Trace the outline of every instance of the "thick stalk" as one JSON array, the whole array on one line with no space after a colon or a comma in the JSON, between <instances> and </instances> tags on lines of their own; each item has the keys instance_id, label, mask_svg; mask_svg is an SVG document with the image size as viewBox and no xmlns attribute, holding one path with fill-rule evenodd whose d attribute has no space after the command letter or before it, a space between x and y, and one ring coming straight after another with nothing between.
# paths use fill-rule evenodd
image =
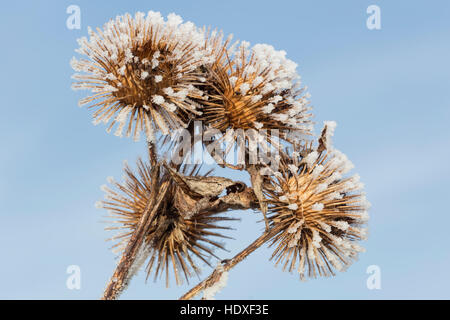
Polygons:
<instances>
[{"instance_id":1,"label":"thick stalk","mask_svg":"<svg viewBox=\"0 0 450 320\"><path fill-rule=\"evenodd\" d=\"M219 281L223 273L230 270L249 255L265 243L268 238L269 234L265 233L259 237L251 244L231 259L229 260L224 260L222 265L220 268L216 268L211 274L210 276L198 284L182 296L179 300L188 300L193 298L205 289L214 285Z\"/></svg>"},{"instance_id":2,"label":"thick stalk","mask_svg":"<svg viewBox=\"0 0 450 320\"><path fill-rule=\"evenodd\" d=\"M109 281L102 297L102 300L116 300L120 294L127 285L133 276L130 272L145 239L145 230L148 230L148 226L151 224L168 189L168 181L159 186L160 167L157 163L157 159L156 146L152 143L148 143L148 149L150 161L152 165L152 169L151 174L153 183L152 184L152 194L139 222L137 227L133 233L112 276Z\"/></svg>"}]
</instances>

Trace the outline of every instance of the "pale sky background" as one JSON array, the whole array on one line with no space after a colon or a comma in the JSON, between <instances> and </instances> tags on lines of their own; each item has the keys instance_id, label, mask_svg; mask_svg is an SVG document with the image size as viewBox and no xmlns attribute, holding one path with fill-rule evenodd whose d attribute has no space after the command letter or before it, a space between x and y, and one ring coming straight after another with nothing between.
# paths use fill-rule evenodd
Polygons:
<instances>
[{"instance_id":1,"label":"pale sky background","mask_svg":"<svg viewBox=\"0 0 450 320\"><path fill-rule=\"evenodd\" d=\"M0 142L0 299L99 299L115 265L114 256L104 240L112 234L103 230L103 212L94 208L94 202L104 196L99 188L108 176L122 177L122 160L132 163L139 156L146 156L144 142L136 143L107 134L104 126L91 125L91 112L77 107L77 100L88 93L70 91L72 69L69 62L77 46L76 39L87 34L87 26L100 26L120 13L155 10L165 15L174 12L200 26L209 24L250 43L268 43L287 51L288 57L299 64L299 71L312 96L318 128L324 120L336 120L338 125L334 140L337 147L349 156L366 185L367 196L372 203L369 240L363 243L367 250L349 270L334 277L300 282L295 274L285 273L268 261L271 251L262 247L230 273L227 287L216 296L221 299L450 299L450 267L450 212L448 208L450 171L449 167L450 149L450 3L446 1L241 1L3 1L0 6L0 35L2 42L0 53L0 95L1 99ZM146 283L142 272L121 297L128 299L176 299L188 289L187 285L165 289L164 281ZM230 253L222 252L220 257L229 258L259 235L263 227L258 213L236 212L242 220L230 234L237 239L227 243ZM366 29L366 7L375 3L381 7L382 30ZM66 286L66 267L77 264L81 269L81 290L69 290ZM81 7L81 30L68 30L66 9L71 3ZM366 268L377 264L381 269L381 290L368 290ZM233 178L246 179L236 172ZM211 271L205 267L204 277Z\"/></svg>"}]
</instances>

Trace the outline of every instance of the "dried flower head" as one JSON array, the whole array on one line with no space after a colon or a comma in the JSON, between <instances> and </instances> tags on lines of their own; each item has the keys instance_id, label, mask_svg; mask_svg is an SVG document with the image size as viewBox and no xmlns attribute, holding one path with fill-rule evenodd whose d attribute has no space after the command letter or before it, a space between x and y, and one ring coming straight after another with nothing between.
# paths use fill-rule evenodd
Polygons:
<instances>
[{"instance_id":1,"label":"dried flower head","mask_svg":"<svg viewBox=\"0 0 450 320\"><path fill-rule=\"evenodd\" d=\"M270 180L265 187L269 208L269 219L272 230L271 246L276 246L271 259L276 259L276 264L283 263L283 268L292 271L296 268L303 280L306 274L310 277L334 275L334 270L343 270L357 258L357 253L363 250L355 241L366 238L367 230L364 226L368 219L367 212L369 205L362 190L363 186L358 175L345 178L344 175L354 167L346 156L335 149L324 152L310 151L306 154L301 152L296 154L303 154L301 161L292 158L281 160L279 173Z\"/></svg>"},{"instance_id":2,"label":"dried flower head","mask_svg":"<svg viewBox=\"0 0 450 320\"><path fill-rule=\"evenodd\" d=\"M160 275L166 273L166 284L168 287L170 275L168 270L172 269L177 284L182 284L182 279L179 274L181 270L186 280L195 273L200 273L195 261L199 259L210 266L209 258L217 256L213 253L214 248L224 249L222 244L213 239L214 237L227 238L227 237L213 230L222 230L231 228L217 225L217 223L236 219L221 216L216 213L205 212L188 215L184 215L178 204L186 205L186 201L190 200L166 171L161 177L161 182L170 180L169 189L155 218L146 232L146 236L142 251L141 263L149 259L147 267L148 277L153 271L155 279ZM138 160L137 175L126 165L123 183L113 182L114 188L105 187L101 188L106 192L106 200L99 202L100 206L109 210L111 217L115 218L114 226L107 228L111 230L120 230L120 234L111 239L120 241L113 248L120 252L127 244L131 235L136 228L152 194L151 165ZM192 167L191 171L184 170L187 176L198 176L198 168Z\"/></svg>"},{"instance_id":3,"label":"dried flower head","mask_svg":"<svg viewBox=\"0 0 450 320\"><path fill-rule=\"evenodd\" d=\"M289 131L304 134L309 134L311 130L309 100L309 95L301 85L296 69L297 65L285 57L286 53L282 51L276 51L272 46L264 44L258 44L249 49L249 42L242 42L234 53L234 46L228 48L229 40L224 43L216 40L217 36L213 35L208 40L209 51L215 54L215 63L206 66L207 76L204 83L201 87L208 99L202 102L203 120L207 126L224 132L229 129L279 130L282 138L287 138L285 131Z\"/></svg>"},{"instance_id":4,"label":"dried flower head","mask_svg":"<svg viewBox=\"0 0 450 320\"><path fill-rule=\"evenodd\" d=\"M171 13L166 20L159 13L151 11L146 15L138 12L134 18L126 14L106 23L103 28L96 31L89 29L90 40L84 37L78 40L80 47L77 52L88 57L88 59L72 59L71 64L74 70L84 74L76 74L72 77L77 80L73 85L73 89L89 89L94 95L80 100L80 106L87 104L96 109L93 115L94 124L111 122L107 130L109 132L116 123L118 124L115 134L122 137L124 129L127 136L132 134L136 141L139 137L140 131L144 130L148 140L154 140L154 129L159 127L165 135L172 130L186 125L190 114L199 114L192 99L199 99L203 92L194 86L201 78L197 68L202 64L210 61L204 51L204 33L194 26L191 22L183 23L181 17Z\"/></svg>"}]
</instances>

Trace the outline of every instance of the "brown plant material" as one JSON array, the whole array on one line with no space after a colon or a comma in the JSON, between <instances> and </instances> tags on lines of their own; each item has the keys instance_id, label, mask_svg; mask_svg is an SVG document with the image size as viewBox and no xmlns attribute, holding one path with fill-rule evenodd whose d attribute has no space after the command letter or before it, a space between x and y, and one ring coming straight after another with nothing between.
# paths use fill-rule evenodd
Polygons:
<instances>
[{"instance_id":1,"label":"brown plant material","mask_svg":"<svg viewBox=\"0 0 450 320\"><path fill-rule=\"evenodd\" d=\"M223 273L227 272L250 255L267 241L267 234L264 234L259 237L251 244L231 259L226 260L222 261L221 265L214 270L206 279L202 281L191 289L181 297L180 296L179 300L189 300L193 298L202 292L216 285L220 280L223 274Z\"/></svg>"},{"instance_id":2,"label":"brown plant material","mask_svg":"<svg viewBox=\"0 0 450 320\"><path fill-rule=\"evenodd\" d=\"M202 33L190 24L181 24L180 17L171 14L166 22L158 13L150 12L147 17L139 12L134 18L127 14L110 21L102 29L90 30L90 39L83 38L79 40L80 45L79 54L87 55L88 59L72 59L72 66L76 71L84 73L73 75L78 82L73 84L73 89L87 89L93 92L92 96L80 100L80 106L87 104L96 109L93 115L95 125L101 122L107 123L112 119L108 129L108 133L117 122L116 135L122 136L124 130L127 136L133 136L136 141L139 137L140 130L144 130L149 140L154 140L154 126L166 134L171 130L186 126L191 114L199 114L192 99L200 99L203 93L193 86L203 79L198 69L202 62L201 46L203 46Z\"/></svg>"},{"instance_id":3,"label":"brown plant material","mask_svg":"<svg viewBox=\"0 0 450 320\"><path fill-rule=\"evenodd\" d=\"M131 272L137 258L143 245L145 238L145 232L153 220L165 196L168 189L168 184L166 181L160 188L157 182L159 181L160 170L159 166L154 166L150 173L151 180L153 181L152 188L153 192L147 203L139 221L137 223L134 232L128 236L130 236L129 240L124 249L120 260L106 288L102 297L103 300L112 300L117 299L120 294L127 286L132 276Z\"/></svg>"},{"instance_id":4,"label":"brown plant material","mask_svg":"<svg viewBox=\"0 0 450 320\"><path fill-rule=\"evenodd\" d=\"M247 172L249 172L252 185L254 193L258 200L260 207L261 212L262 212L265 223L266 228L266 232L269 231L269 221L267 218L267 206L263 192L263 183L264 179L262 175L261 176L261 171L260 166L251 165L247 167Z\"/></svg>"},{"instance_id":5,"label":"brown plant material","mask_svg":"<svg viewBox=\"0 0 450 320\"><path fill-rule=\"evenodd\" d=\"M200 86L208 99L201 101L203 115L200 118L206 126L224 132L228 129L240 130L255 129L277 129L284 138L285 130L297 131L303 134L309 134L310 126L308 100L309 95L305 92L305 88L298 88L299 83L294 82L296 76L294 63L284 57L284 53L274 50L272 46L258 45L249 50L245 41L241 44L236 52L227 48L229 41L222 43L213 36L206 41L216 54L215 63L206 66L206 82Z\"/></svg>"},{"instance_id":6,"label":"brown plant material","mask_svg":"<svg viewBox=\"0 0 450 320\"><path fill-rule=\"evenodd\" d=\"M281 170L264 186L269 210L268 216L272 234L271 245L275 247L272 257L277 263L283 264L283 268L290 271L297 270L302 280L306 275L312 277L334 275L334 269L340 271L349 266L363 248L356 244L358 240L365 239L367 230L363 226L367 220L368 203L362 190L363 186L359 181L359 175L347 178L343 177L353 166L343 154L334 149L324 153L312 152L306 155L301 165L297 167L293 158L284 159L281 164Z\"/></svg>"},{"instance_id":7,"label":"brown plant material","mask_svg":"<svg viewBox=\"0 0 450 320\"><path fill-rule=\"evenodd\" d=\"M322 152L328 149L329 149L332 144L331 138L334 134L335 126L336 128L336 123L333 121L325 121L324 124L321 134L318 140L318 145L317 150L318 152Z\"/></svg>"},{"instance_id":8,"label":"brown plant material","mask_svg":"<svg viewBox=\"0 0 450 320\"><path fill-rule=\"evenodd\" d=\"M165 163L165 167L168 171L172 177L183 191L193 198L197 199L204 198L209 198L209 199L218 197L222 192L238 183L230 179L221 177L203 176L195 176L183 175L177 172L166 164Z\"/></svg>"},{"instance_id":9,"label":"brown plant material","mask_svg":"<svg viewBox=\"0 0 450 320\"><path fill-rule=\"evenodd\" d=\"M105 186L106 200L99 203L115 217L115 225L108 229L121 231L113 239L119 242L113 247L123 254L104 292L103 299L116 299L147 260L147 276L161 277L165 275L167 286L172 273L177 284L200 272L195 261L200 260L209 265L215 249L224 247L217 239L227 237L220 232L230 229L219 222L237 220L223 214L230 210L257 209L263 213L267 231L232 259L222 261L209 276L180 298L189 300L203 291L204 299L212 297L223 284L228 271L265 243L275 248L271 258L290 271L297 270L301 278L333 275L335 270L345 270L363 249L356 243L366 237L367 203L358 176L344 177L353 166L344 155L332 147L331 139L336 125L333 121L326 122L316 147L309 141L312 125L307 89L300 82L295 63L269 45L258 44L250 48L247 42L231 44L231 36L225 39L221 32L199 29L189 22L183 23L179 16L171 13L166 20L158 13L150 11L147 16L141 13L120 16L94 31L89 28L89 38L80 39L78 52L88 58L72 60L72 67L82 74L75 74L73 89L89 89L93 93L78 103L94 109L94 124L109 123L108 132L117 124L116 135L132 136L137 141L144 130L148 143L149 164L139 160L136 173L126 166L124 182L119 183L109 179L114 188ZM179 142L168 143L168 134L184 138L190 134L191 147L197 142L195 125L199 122L203 133L212 139L202 139L202 144L220 166L246 171L250 174L251 188L241 182L226 178L199 174L199 166L186 167L188 153L179 154ZM177 166L159 160L158 149L160 145L175 152ZM239 152L238 164L230 163L227 158L231 149ZM164 135L157 144L155 136L159 130ZM283 151L282 143L292 147ZM275 173L273 164L281 166Z\"/></svg>"},{"instance_id":10,"label":"brown plant material","mask_svg":"<svg viewBox=\"0 0 450 320\"><path fill-rule=\"evenodd\" d=\"M112 239L120 240L113 248L124 249L120 262L104 294L104 299L115 299L126 286L145 260L150 259L146 268L149 276L153 271L155 279L165 272L167 286L169 282L169 266L174 276L177 284L181 284L182 280L179 271L183 273L186 280L191 276L200 272L194 260L198 258L210 266L209 258L213 257L218 258L213 252L212 247L224 249L223 245L212 238L216 237L227 238L218 231L231 228L217 225L221 222L236 220L219 214L232 209L245 209L257 207L257 201L253 193L241 182L234 182L229 179L218 177L198 176L198 167L193 167L189 173L185 168L182 174L164 164L162 173L152 175L152 166L139 160L137 174L133 173L129 167L125 168L125 181L121 183L113 182L116 190L105 188L107 195L101 206L109 210L118 225L108 229L123 231ZM226 195L219 197L222 191L226 191Z\"/></svg>"}]
</instances>

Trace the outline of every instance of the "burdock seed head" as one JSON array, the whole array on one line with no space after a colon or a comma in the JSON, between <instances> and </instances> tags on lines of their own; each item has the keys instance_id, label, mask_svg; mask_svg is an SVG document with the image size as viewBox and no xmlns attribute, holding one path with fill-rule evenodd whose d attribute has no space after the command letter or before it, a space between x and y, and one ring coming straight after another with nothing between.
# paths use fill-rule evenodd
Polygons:
<instances>
[{"instance_id":1,"label":"burdock seed head","mask_svg":"<svg viewBox=\"0 0 450 320\"><path fill-rule=\"evenodd\" d=\"M297 64L286 58L286 52L275 50L272 46L264 44L257 44L250 48L248 42L243 42L236 46L228 47L229 41L222 43L213 35L207 40L209 51L215 53L215 62L206 66L206 80L200 87L208 99L202 102L202 114L201 118L207 126L224 132L229 129L256 129L278 129L282 138L286 137L285 132L307 134L311 132L309 97L305 87L302 87L296 70Z\"/></svg>"},{"instance_id":2,"label":"burdock seed head","mask_svg":"<svg viewBox=\"0 0 450 320\"><path fill-rule=\"evenodd\" d=\"M159 186L165 181L170 181L169 189L158 212L149 227L145 232L145 240L141 251L140 262L148 261L147 270L149 277L153 272L155 279L165 273L167 287L172 271L177 284L182 284L181 271L187 280L191 275L199 273L200 270L195 261L200 260L209 265L211 256L217 258L213 251L216 248L224 249L223 245L213 238L228 238L215 230L231 229L227 227L217 225L217 223L236 219L221 216L216 213L208 212L196 213L187 215L178 208L181 201L184 206L189 199L166 171L160 177ZM104 201L98 202L98 207L108 209L115 225L107 229L119 231L118 235L111 239L120 241L113 247L119 252L123 250L136 228L153 193L150 164L138 160L137 173L134 173L126 164L125 174L121 183L110 180L112 187L101 187L106 193ZM198 170L194 167L190 172L185 171L187 176L198 175Z\"/></svg>"},{"instance_id":3,"label":"burdock seed head","mask_svg":"<svg viewBox=\"0 0 450 320\"><path fill-rule=\"evenodd\" d=\"M199 80L198 66L208 61L208 56L204 51L204 34L190 22L182 23L182 19L174 14L170 14L166 21L159 13L151 11L146 15L138 12L134 17L126 14L106 23L102 29L98 28L94 31L89 29L89 39L84 37L78 40L80 47L77 52L88 57L79 59L73 58L71 64L74 70L82 73L72 77L79 81L73 84L74 89L91 89L92 95L79 101L81 106L88 104L96 110L93 115L94 124L111 122L107 130L109 132L116 123L117 125L116 135L122 136L123 132L128 136L132 135L136 141L141 130L145 132L148 140L154 140L154 129L159 129L166 134L171 130L185 126L191 114L200 114L191 99L199 99L203 92L194 86Z\"/></svg>"},{"instance_id":4,"label":"burdock seed head","mask_svg":"<svg viewBox=\"0 0 450 320\"><path fill-rule=\"evenodd\" d=\"M283 268L290 271L297 270L303 280L306 274L310 277L334 275L334 270L343 270L352 263L363 248L358 245L357 241L366 238L367 230L364 226L368 219L367 211L370 206L362 190L363 186L357 174L348 178L344 175L354 167L344 154L335 149L319 152L315 150L307 149L307 153L300 152L295 154L303 154L301 161L292 157L283 160L280 165L280 171L270 179L265 188L269 209L269 219L272 230L271 246L275 247L272 257L278 263L283 264Z\"/></svg>"}]
</instances>

